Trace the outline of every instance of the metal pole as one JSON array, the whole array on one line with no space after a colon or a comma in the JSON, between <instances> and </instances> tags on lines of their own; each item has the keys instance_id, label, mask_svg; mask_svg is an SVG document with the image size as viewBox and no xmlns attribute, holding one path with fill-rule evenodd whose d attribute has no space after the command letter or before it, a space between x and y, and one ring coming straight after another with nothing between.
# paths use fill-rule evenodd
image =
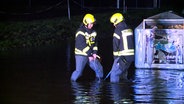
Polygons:
<instances>
[{"instance_id":1,"label":"metal pole","mask_svg":"<svg viewBox=\"0 0 184 104\"><path fill-rule=\"evenodd\" d=\"M68 12L68 18L70 21L70 4L69 0L67 0Z\"/></svg>"},{"instance_id":2,"label":"metal pole","mask_svg":"<svg viewBox=\"0 0 184 104\"><path fill-rule=\"evenodd\" d=\"M158 5L157 1L158 0L153 0L153 8L157 8L157 3Z\"/></svg>"},{"instance_id":3,"label":"metal pole","mask_svg":"<svg viewBox=\"0 0 184 104\"><path fill-rule=\"evenodd\" d=\"M119 0L117 0L117 9L119 9Z\"/></svg>"},{"instance_id":4,"label":"metal pole","mask_svg":"<svg viewBox=\"0 0 184 104\"><path fill-rule=\"evenodd\" d=\"M126 13L126 9L125 0L123 0L123 13Z\"/></svg>"},{"instance_id":5,"label":"metal pole","mask_svg":"<svg viewBox=\"0 0 184 104\"><path fill-rule=\"evenodd\" d=\"M160 9L160 0L159 0L158 6Z\"/></svg>"}]
</instances>

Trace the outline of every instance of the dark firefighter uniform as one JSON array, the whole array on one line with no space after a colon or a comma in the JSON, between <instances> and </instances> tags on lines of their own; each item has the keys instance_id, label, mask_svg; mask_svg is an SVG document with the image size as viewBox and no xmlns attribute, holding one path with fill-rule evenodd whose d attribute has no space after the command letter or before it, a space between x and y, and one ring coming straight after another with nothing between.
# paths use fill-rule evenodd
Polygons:
<instances>
[{"instance_id":1,"label":"dark firefighter uniform","mask_svg":"<svg viewBox=\"0 0 184 104\"><path fill-rule=\"evenodd\" d=\"M91 68L92 69L94 70L97 78L102 78L103 76L103 68L98 59L91 61L89 61L88 57L92 56L93 54L97 54L98 49L97 47L96 40L95 40L97 35L96 31L95 31L91 29L86 28L83 24L77 31L76 33L75 40L75 53L76 65L76 69L72 74L71 79L72 81L76 81L82 74L83 71L86 64L87 62Z\"/></svg>"},{"instance_id":2,"label":"dark firefighter uniform","mask_svg":"<svg viewBox=\"0 0 184 104\"><path fill-rule=\"evenodd\" d=\"M86 28L84 27L86 26L81 26L81 28L79 28L77 34L76 32L76 36L75 41L76 39L75 46L75 55L91 56L93 53L97 54L97 50L98 50L95 40L97 34L94 30L90 30Z\"/></svg>"},{"instance_id":3,"label":"dark firefighter uniform","mask_svg":"<svg viewBox=\"0 0 184 104\"><path fill-rule=\"evenodd\" d=\"M124 21L119 22L121 23L116 24L115 29L113 35L113 50L114 62L111 71L112 71L110 77L110 81L113 82L119 82L121 78L127 80L127 71L131 64L134 60L134 48L133 33L132 29L128 28L128 27Z\"/></svg>"}]
</instances>

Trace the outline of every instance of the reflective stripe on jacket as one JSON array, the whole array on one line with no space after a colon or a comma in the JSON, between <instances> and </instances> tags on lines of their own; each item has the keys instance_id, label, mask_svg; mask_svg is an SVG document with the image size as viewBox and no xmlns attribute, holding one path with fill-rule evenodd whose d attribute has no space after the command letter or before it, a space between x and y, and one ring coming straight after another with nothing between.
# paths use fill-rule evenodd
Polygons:
<instances>
[{"instance_id":1,"label":"reflective stripe on jacket","mask_svg":"<svg viewBox=\"0 0 184 104\"><path fill-rule=\"evenodd\" d=\"M113 54L115 57L118 56L129 56L134 55L134 48L133 35L133 31L130 29L124 29L118 28L113 35Z\"/></svg>"}]
</instances>

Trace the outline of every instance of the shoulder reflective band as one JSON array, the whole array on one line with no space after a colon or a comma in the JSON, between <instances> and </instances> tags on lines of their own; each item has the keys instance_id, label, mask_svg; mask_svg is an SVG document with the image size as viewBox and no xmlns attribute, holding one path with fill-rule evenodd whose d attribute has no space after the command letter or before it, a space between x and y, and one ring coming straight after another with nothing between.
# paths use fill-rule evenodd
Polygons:
<instances>
[{"instance_id":1,"label":"shoulder reflective band","mask_svg":"<svg viewBox=\"0 0 184 104\"><path fill-rule=\"evenodd\" d=\"M85 36L84 32L80 31L79 30L76 34L76 37L80 34L84 36Z\"/></svg>"}]
</instances>

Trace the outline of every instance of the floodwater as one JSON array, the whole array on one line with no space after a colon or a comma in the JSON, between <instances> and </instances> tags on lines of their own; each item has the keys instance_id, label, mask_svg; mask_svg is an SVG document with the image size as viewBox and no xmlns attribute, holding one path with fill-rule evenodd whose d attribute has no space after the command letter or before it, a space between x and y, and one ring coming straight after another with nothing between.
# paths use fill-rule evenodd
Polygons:
<instances>
[{"instance_id":1,"label":"floodwater","mask_svg":"<svg viewBox=\"0 0 184 104\"><path fill-rule=\"evenodd\" d=\"M132 66L129 71L129 77L133 82L123 82L115 84L109 82L109 77L105 80L101 81L96 80L94 73L87 65L82 77L80 78L78 82L70 82L70 76L73 71L75 67L74 56L71 54L67 54L73 52L72 44L68 45L66 43L53 46L45 46L37 48L17 49L6 51L0 52L0 66L1 64L0 73L0 96L1 98L0 103L3 104L184 104L184 70L169 69L136 69ZM100 48L104 50L101 53L102 59L101 61L104 68L104 73L106 77L111 68L112 63L112 59L110 48L108 46ZM102 45L106 43L101 43L101 47Z\"/></svg>"}]
</instances>

